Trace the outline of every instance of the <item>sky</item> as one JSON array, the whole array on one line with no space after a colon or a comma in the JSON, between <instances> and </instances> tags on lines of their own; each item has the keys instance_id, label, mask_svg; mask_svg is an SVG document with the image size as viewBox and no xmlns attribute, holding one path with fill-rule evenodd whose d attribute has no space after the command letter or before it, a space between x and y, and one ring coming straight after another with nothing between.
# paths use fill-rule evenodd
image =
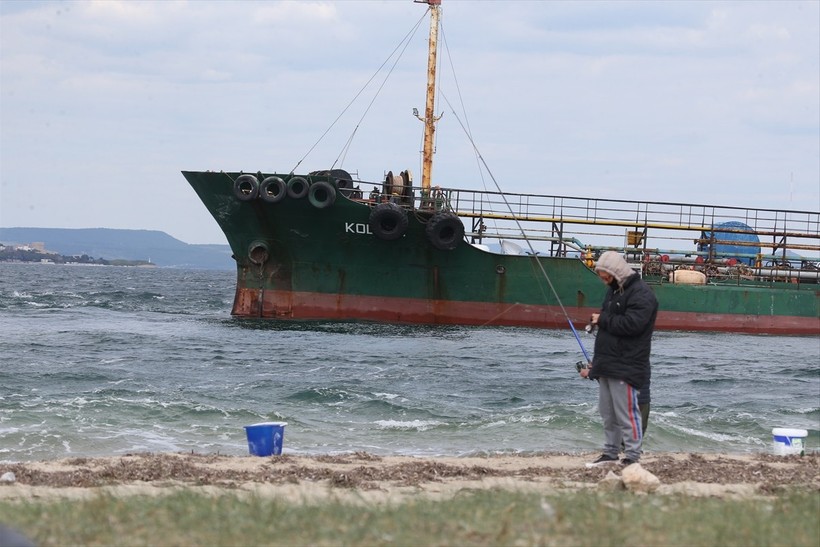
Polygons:
<instances>
[{"instance_id":1,"label":"sky","mask_svg":"<svg viewBox=\"0 0 820 547\"><path fill-rule=\"evenodd\" d=\"M179 172L186 170L305 172L333 167L346 169L363 180L381 181L387 171L412 170L419 184L422 125L411 110L424 111L427 23L424 5L409 0L317 2L235 1L0 1L0 227L111 228L161 230L187 243L226 243L225 236ZM820 1L589 1L443 0L437 137L433 185L484 190L489 180L479 172L477 149L502 191L591 197L820 211Z\"/></svg>"}]
</instances>

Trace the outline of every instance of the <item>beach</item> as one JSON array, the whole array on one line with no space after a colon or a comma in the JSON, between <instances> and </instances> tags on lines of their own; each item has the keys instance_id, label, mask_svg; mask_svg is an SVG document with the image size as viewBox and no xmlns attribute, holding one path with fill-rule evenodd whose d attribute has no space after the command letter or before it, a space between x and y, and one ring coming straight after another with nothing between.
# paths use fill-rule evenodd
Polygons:
<instances>
[{"instance_id":1,"label":"beach","mask_svg":"<svg viewBox=\"0 0 820 547\"><path fill-rule=\"evenodd\" d=\"M619 465L591 468L585 467L598 453L538 453L523 455L491 455L480 457L439 457L379 456L363 452L345 454L309 456L285 455L266 457L187 453L137 453L120 456L58 459L32 462L0 464L0 501L39 501L65 499L85 499L104 494L116 496L160 496L188 489L215 496L225 493L283 499L293 503L317 503L339 501L361 504L400 503L412 498L449 499L461 493L485 489L505 489L526 492L552 492L624 488L617 479L626 469ZM771 496L798 489L820 492L820 454L778 456L763 454L650 453L640 461L641 468L658 478L659 484L652 494L727 498L750 498Z\"/></svg>"}]
</instances>

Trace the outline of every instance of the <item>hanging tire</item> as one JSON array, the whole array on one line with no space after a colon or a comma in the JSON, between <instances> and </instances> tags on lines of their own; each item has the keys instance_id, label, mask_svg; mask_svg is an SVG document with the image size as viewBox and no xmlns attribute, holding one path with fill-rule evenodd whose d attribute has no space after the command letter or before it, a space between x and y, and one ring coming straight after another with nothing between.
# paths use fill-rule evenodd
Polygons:
<instances>
[{"instance_id":1,"label":"hanging tire","mask_svg":"<svg viewBox=\"0 0 820 547\"><path fill-rule=\"evenodd\" d=\"M388 241L395 240L403 236L407 229L409 221L406 210L394 203L381 203L372 209L369 219L369 224L371 231L377 238Z\"/></svg>"},{"instance_id":2,"label":"hanging tire","mask_svg":"<svg viewBox=\"0 0 820 547\"><path fill-rule=\"evenodd\" d=\"M427 221L426 232L427 236L431 244L437 249L447 251L455 249L463 239L465 231L462 221L453 212L439 212L434 215Z\"/></svg>"},{"instance_id":3,"label":"hanging tire","mask_svg":"<svg viewBox=\"0 0 820 547\"><path fill-rule=\"evenodd\" d=\"M259 193L260 198L266 202L271 203L277 203L283 200L287 193L287 186L283 179L275 176L264 178L260 186Z\"/></svg>"},{"instance_id":4,"label":"hanging tire","mask_svg":"<svg viewBox=\"0 0 820 547\"><path fill-rule=\"evenodd\" d=\"M287 192L288 196L294 199L300 199L305 197L308 193L310 185L304 177L292 177L287 184Z\"/></svg>"},{"instance_id":5,"label":"hanging tire","mask_svg":"<svg viewBox=\"0 0 820 547\"><path fill-rule=\"evenodd\" d=\"M309 191L308 198L311 204L318 209L323 209L332 206L336 198L336 191L330 183L323 181L319 181L310 186Z\"/></svg>"},{"instance_id":6,"label":"hanging tire","mask_svg":"<svg viewBox=\"0 0 820 547\"><path fill-rule=\"evenodd\" d=\"M254 199L257 197L259 189L259 184L258 180L254 175L245 174L240 176L234 181L233 188L234 195L241 201L249 201Z\"/></svg>"}]
</instances>

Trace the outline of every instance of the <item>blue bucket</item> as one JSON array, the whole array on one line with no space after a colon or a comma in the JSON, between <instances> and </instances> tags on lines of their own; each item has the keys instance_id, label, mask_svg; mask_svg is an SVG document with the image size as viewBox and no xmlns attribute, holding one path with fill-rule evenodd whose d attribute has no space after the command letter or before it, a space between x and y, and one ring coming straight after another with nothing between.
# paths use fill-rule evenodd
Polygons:
<instances>
[{"instance_id":1,"label":"blue bucket","mask_svg":"<svg viewBox=\"0 0 820 547\"><path fill-rule=\"evenodd\" d=\"M261 456L281 455L283 446L284 428L287 424L284 422L264 422L245 426L247 437L249 451L250 455Z\"/></svg>"}]
</instances>

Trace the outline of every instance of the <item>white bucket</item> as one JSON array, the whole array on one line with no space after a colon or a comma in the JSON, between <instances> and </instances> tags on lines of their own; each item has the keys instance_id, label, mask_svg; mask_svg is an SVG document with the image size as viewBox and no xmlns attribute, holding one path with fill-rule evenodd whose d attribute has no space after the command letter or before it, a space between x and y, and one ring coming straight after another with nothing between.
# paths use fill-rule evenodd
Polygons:
<instances>
[{"instance_id":1,"label":"white bucket","mask_svg":"<svg viewBox=\"0 0 820 547\"><path fill-rule=\"evenodd\" d=\"M772 428L774 455L804 455L805 451L805 440L808 435L807 430L802 429L780 428Z\"/></svg>"}]
</instances>

